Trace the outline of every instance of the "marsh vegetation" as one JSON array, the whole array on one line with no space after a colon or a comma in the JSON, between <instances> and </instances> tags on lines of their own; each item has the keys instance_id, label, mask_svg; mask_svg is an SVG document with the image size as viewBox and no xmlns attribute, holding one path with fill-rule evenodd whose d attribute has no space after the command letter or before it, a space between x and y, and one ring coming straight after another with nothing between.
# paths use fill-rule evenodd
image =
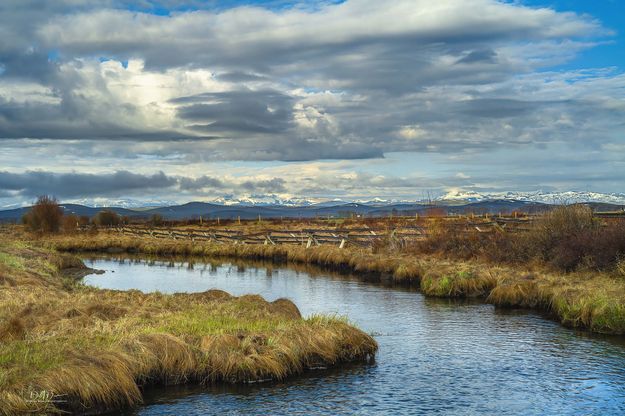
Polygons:
<instances>
[{"instance_id":1,"label":"marsh vegetation","mask_svg":"<svg viewBox=\"0 0 625 416\"><path fill-rule=\"evenodd\" d=\"M266 299L291 298L305 316L331 312L346 316L365 332L374 334L379 346L374 366L358 363L303 374L280 382L244 384L218 384L184 388L158 387L144 391L145 403L130 414L138 416L155 416L164 414L195 414L203 411L214 414L298 415L319 414L346 415L365 413L374 414L475 414L479 413L508 415L529 414L619 414L624 403L622 387L625 382L622 366L625 355L625 339L570 330L545 318L542 314L520 309L511 310L493 307L477 299L453 299L425 297L415 288L364 281L360 275L333 272L312 266L243 260L120 254L89 254L84 256L87 265L107 272L86 277L84 282L98 287L149 292L201 292L209 288L223 289L233 294L258 293Z\"/></svg>"},{"instance_id":2,"label":"marsh vegetation","mask_svg":"<svg viewBox=\"0 0 625 416\"><path fill-rule=\"evenodd\" d=\"M330 366L341 362L367 360L375 354L377 345L373 338L349 324L344 318L317 315L303 319L294 303L283 298L270 303L256 295L234 297L223 291L167 295L156 293L145 294L137 291L107 291L84 286L76 280L77 273L65 274L68 270L80 271L84 264L71 255L62 255L15 237L1 239L0 248L0 413L9 415L23 412L53 413L63 410L75 411L116 409L141 403L141 387L152 384L164 384L226 382L245 382L283 378L319 366Z\"/></svg>"},{"instance_id":3,"label":"marsh vegetation","mask_svg":"<svg viewBox=\"0 0 625 416\"><path fill-rule=\"evenodd\" d=\"M78 231L79 220L60 217L48 231L41 220L35 229L26 221L28 232L17 226L6 229L0 247L0 365L4 371L0 379L0 406L6 414L22 411L53 412L63 409L89 408L101 410L135 405L141 401L141 387L152 384L239 382L284 378L316 366L364 360L376 353L376 341L341 318L317 316L302 319L296 306L286 300L268 302L258 296L233 297L222 291L175 295L94 289L76 281L84 265L69 253L91 252L138 253L144 255L189 256L214 259L232 258L269 261L275 264L310 264L371 279L416 287L427 296L443 298L477 298L501 307L534 308L545 312L566 326L611 334L625 334L625 239L622 221L600 222L583 206L559 208L532 222L531 227L522 233L458 233L448 220L435 217L423 219L429 230L426 238L401 246L391 239L381 240L370 248L329 246L218 244L207 241L175 240L120 235L106 230L111 214L104 212L87 231ZM268 225L255 223L242 226L259 229Z\"/></svg>"},{"instance_id":4,"label":"marsh vegetation","mask_svg":"<svg viewBox=\"0 0 625 416\"><path fill-rule=\"evenodd\" d=\"M625 235L621 221L605 224L600 222L581 205L557 209L534 222L528 231L521 233L458 233L441 219L430 219L428 238L398 247L391 240L368 248L351 247L344 249L329 245L306 248L300 245L239 245L121 236L109 233L99 233L88 238L58 237L49 239L51 246L63 251L120 251L162 255L190 255L212 257L229 257L312 264L332 269L359 273L365 278L376 278L419 287L424 294L441 297L478 297L499 306L536 308L547 312L565 325L597 332L625 334L625 280L623 262L625 250Z\"/></svg>"}]
</instances>

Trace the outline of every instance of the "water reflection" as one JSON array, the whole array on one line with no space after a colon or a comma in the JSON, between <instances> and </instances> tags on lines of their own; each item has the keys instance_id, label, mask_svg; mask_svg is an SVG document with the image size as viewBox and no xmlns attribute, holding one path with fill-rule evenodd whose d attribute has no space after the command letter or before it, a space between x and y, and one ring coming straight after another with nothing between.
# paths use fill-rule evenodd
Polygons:
<instances>
[{"instance_id":1,"label":"water reflection","mask_svg":"<svg viewBox=\"0 0 625 416\"><path fill-rule=\"evenodd\" d=\"M189 414L404 414L427 413L454 414L625 414L625 347L622 337L604 337L568 330L538 314L515 310L500 310L478 302L426 298L408 288L390 289L378 284L365 283L352 276L332 274L308 267L287 268L263 263L209 261L173 259L109 259L88 259L89 266L109 271L105 274L86 277L87 283L102 287L124 289L136 288L145 291L203 291L214 287L235 294L258 293L270 300L286 296L295 302L305 316L316 313L336 313L348 316L351 321L377 337L380 349L375 365L360 365L311 373L285 382L243 386L218 385L153 389L146 392L147 405L133 412L140 415Z\"/></svg>"}]
</instances>

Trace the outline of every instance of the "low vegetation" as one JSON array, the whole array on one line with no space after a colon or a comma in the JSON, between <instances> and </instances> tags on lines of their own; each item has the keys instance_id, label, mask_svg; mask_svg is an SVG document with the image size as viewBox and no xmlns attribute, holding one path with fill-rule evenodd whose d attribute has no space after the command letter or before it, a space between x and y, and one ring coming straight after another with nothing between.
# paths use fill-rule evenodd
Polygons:
<instances>
[{"instance_id":1,"label":"low vegetation","mask_svg":"<svg viewBox=\"0 0 625 416\"><path fill-rule=\"evenodd\" d=\"M124 222L123 218L113 211L106 209L99 212L93 219L93 223L98 226L104 227L108 227L117 226Z\"/></svg>"},{"instance_id":2,"label":"low vegetation","mask_svg":"<svg viewBox=\"0 0 625 416\"><path fill-rule=\"evenodd\" d=\"M247 245L129 236L93 229L87 232L71 229L76 217L61 222L64 234L42 234L44 228L27 226L37 234L26 236L13 227L14 236L0 242L0 369L0 408L6 413L21 411L47 412L82 407L100 410L132 405L141 400L141 388L144 384L224 381L235 382L280 379L308 368L370 357L377 347L373 339L339 318L318 317L302 320L295 305L283 299L270 304L257 296L232 297L225 292L213 291L199 294L169 295L99 290L81 286L71 279L60 277L59 271L82 266L72 257L57 252L123 252L156 255L200 256L206 258L224 257L312 265L356 274L361 278L418 286L425 295L444 297L477 297L501 307L523 307L543 310L566 326L603 333L625 334L625 226L622 222L602 223L583 205L553 209L523 232L461 233L444 218L427 218L428 238L412 244L399 244L390 237L372 248L288 245ZM109 214L104 211L94 223L107 226ZM162 218L154 218L153 225L162 224Z\"/></svg>"},{"instance_id":3,"label":"low vegetation","mask_svg":"<svg viewBox=\"0 0 625 416\"><path fill-rule=\"evenodd\" d=\"M55 198L48 196L41 196L26 215L22 219L24 224L30 231L38 233L56 233L60 231L63 218L63 211Z\"/></svg>"},{"instance_id":4,"label":"low vegetation","mask_svg":"<svg viewBox=\"0 0 625 416\"><path fill-rule=\"evenodd\" d=\"M225 292L215 290L202 293L166 295L158 293L146 294L136 291L109 291L82 286L75 278L84 274L84 265L75 258L14 237L0 239L0 414L102 411L140 404L142 387L149 384L174 384L190 382L252 382L270 379L281 379L308 369L371 358L377 349L375 340L339 317L315 316L302 319L296 306L285 298L270 303L255 295L233 297ZM84 241L75 235L63 237L77 241Z\"/></svg>"},{"instance_id":5,"label":"low vegetation","mask_svg":"<svg viewBox=\"0 0 625 416\"><path fill-rule=\"evenodd\" d=\"M514 233L504 232L488 233L458 232L456 227L441 221L434 221L427 239L418 242L405 249L406 253L434 255L465 260L480 260L498 264L523 265L534 263L558 272L582 271L586 272L599 271L611 273L625 277L622 271L625 265L625 220L618 219L608 222L595 218L590 208L583 205L573 205L556 208L535 221L527 231Z\"/></svg>"},{"instance_id":6,"label":"low vegetation","mask_svg":"<svg viewBox=\"0 0 625 416\"><path fill-rule=\"evenodd\" d=\"M108 209L104 209L91 218L87 216L79 216L69 213L65 213L55 197L44 195L38 198L31 208L22 218L22 223L28 231L38 235L44 235L62 233L69 234L73 233L86 226L108 228L129 223L129 218L120 216L112 210ZM151 225L163 225L162 217L155 215L151 220Z\"/></svg>"},{"instance_id":7,"label":"low vegetation","mask_svg":"<svg viewBox=\"0 0 625 416\"><path fill-rule=\"evenodd\" d=\"M299 245L240 245L122 236L112 233L101 233L85 238L56 237L48 240L51 246L63 251L127 252L160 255L201 256L210 258L221 257L232 257L244 259L311 264L340 271L354 272L362 278L419 286L423 293L430 296L449 297L480 297L498 306L507 307L529 307L546 311L566 326L604 333L625 334L625 277L611 267L606 270L584 269L568 272L548 267L541 261L523 262L488 261L488 255L461 254L458 258L446 251L436 251L432 253L417 252L413 246L402 250L364 249L354 247L343 249L328 245L306 248Z\"/></svg>"}]
</instances>

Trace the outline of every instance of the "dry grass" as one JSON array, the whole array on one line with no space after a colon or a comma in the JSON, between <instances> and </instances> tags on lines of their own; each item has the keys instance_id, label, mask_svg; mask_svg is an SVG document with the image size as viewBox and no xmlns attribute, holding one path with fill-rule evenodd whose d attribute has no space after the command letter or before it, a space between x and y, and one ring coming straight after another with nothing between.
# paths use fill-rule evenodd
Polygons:
<instances>
[{"instance_id":1,"label":"dry grass","mask_svg":"<svg viewBox=\"0 0 625 416\"><path fill-rule=\"evenodd\" d=\"M159 221L159 226L172 227L179 230L194 229L205 227L212 229L223 228L240 231L244 233L269 232L278 228L291 230L324 229L336 231L366 228L382 229L387 228L391 229L417 225L423 225L425 218L421 217L417 220L413 217L395 217L339 218L287 218L279 219L275 218L247 219L211 219L167 220ZM144 221L133 219L133 225L153 225L152 220Z\"/></svg>"},{"instance_id":2,"label":"dry grass","mask_svg":"<svg viewBox=\"0 0 625 416\"><path fill-rule=\"evenodd\" d=\"M415 254L428 254L467 260L474 259L500 264L522 265L532 262L559 272L586 271L603 271L623 275L621 262L625 255L625 221L617 219L605 220L593 217L591 209L582 205L557 207L529 224L525 232L505 232L500 228L498 232L490 233L462 232L461 220L454 222L434 221L429 228L430 233L427 239L413 243L406 251Z\"/></svg>"},{"instance_id":3,"label":"dry grass","mask_svg":"<svg viewBox=\"0 0 625 416\"><path fill-rule=\"evenodd\" d=\"M552 314L555 319L568 326L602 333L625 334L625 280L620 276L608 273L584 270L573 273L552 272L539 264L517 265L495 264L478 260L454 260L437 256L397 252L387 253L355 248L345 249L329 246L312 247L308 249L295 245L238 245L197 243L150 238L132 238L102 233L87 239L59 237L48 240L51 245L65 251L122 251L166 255L192 255L208 257L231 257L244 259L311 264L334 270L353 272L365 279L386 280L401 284L419 285L423 293L430 296L453 297L480 297L498 306L505 307L527 307L540 309Z\"/></svg>"},{"instance_id":4,"label":"dry grass","mask_svg":"<svg viewBox=\"0 0 625 416\"><path fill-rule=\"evenodd\" d=\"M210 291L202 293L166 295L158 293L146 294L136 291L111 291L85 287L58 273L64 268L80 266L72 257L14 239L3 239L0 243L0 339L0 414L37 413L53 413L63 410L84 410L97 411L135 405L141 402L141 386L154 383L173 384L191 382L243 382L282 378L313 368L373 357L378 346L373 339L341 318L318 316L302 319L296 306L285 298L270 303L258 296L233 297L222 291Z\"/></svg>"},{"instance_id":5,"label":"dry grass","mask_svg":"<svg viewBox=\"0 0 625 416\"><path fill-rule=\"evenodd\" d=\"M440 256L325 246L306 249L301 246L230 245L119 236L107 233L50 237L37 242L49 249L39 249L17 240L0 244L0 369L0 408L48 412L58 407L52 400L29 402L24 398L44 392L65 392L70 403L63 406L118 407L140 402L140 387L144 384L279 379L312 367L365 357L375 352L376 346L372 339L340 319L317 317L301 320L296 307L286 299L269 303L256 296L232 297L221 290L189 295L142 294L135 291L117 292L78 287L57 274L59 267L78 266L70 256L57 256L50 248L67 251L134 252L142 254L223 257L316 265L335 270L355 272L361 277L418 285L426 295L452 297L480 297L498 306L536 308L548 312L565 325L601 333L625 334L625 281L622 275L585 269L570 273L551 272L539 263L524 266L495 264L478 259L454 260Z\"/></svg>"}]
</instances>

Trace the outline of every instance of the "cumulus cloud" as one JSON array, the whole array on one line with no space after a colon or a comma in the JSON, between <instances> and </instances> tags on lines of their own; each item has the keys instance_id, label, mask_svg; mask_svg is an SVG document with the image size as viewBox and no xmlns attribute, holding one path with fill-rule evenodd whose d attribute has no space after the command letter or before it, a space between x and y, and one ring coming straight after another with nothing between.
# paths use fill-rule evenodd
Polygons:
<instances>
[{"instance_id":1,"label":"cumulus cloud","mask_svg":"<svg viewBox=\"0 0 625 416\"><path fill-rule=\"evenodd\" d=\"M70 173L57 173L41 171L28 171L21 173L0 172L0 191L12 191L21 196L29 197L47 194L53 194L59 197L74 197L86 195L109 195L115 193L122 193L136 190L147 191L162 188L169 188L177 183L176 179L168 177L162 172L151 175L136 174L126 171L120 171L112 173L102 174Z\"/></svg>"},{"instance_id":2,"label":"cumulus cloud","mask_svg":"<svg viewBox=\"0 0 625 416\"><path fill-rule=\"evenodd\" d=\"M348 179L338 184L318 171L310 184L274 181L272 177L235 179L224 176L170 174L177 166L224 161L301 161L379 159L398 152L435 155L491 154L506 149L534 160L544 147L561 146L571 149L610 149L625 158L621 145L625 134L624 74L617 69L551 70L611 37L611 32L591 16L497 0L398 0L391 2L368 0L293 2L278 0L259 6L225 7L222 2L181 2L167 0L140 2L125 0L62 0L44 3L33 0L4 0L0 5L0 143L6 156L0 160L8 170L24 172L38 165L28 165L28 157L38 153L91 167L89 161L101 161L95 170L109 168L111 160L128 160L145 171L158 160L166 178L175 181L153 189L206 190L287 193L294 189L332 192L334 184L349 190ZM370 169L358 178L378 192L398 187L379 178L393 176ZM440 186L443 179L454 186L459 179L456 166L434 181L394 175L426 186ZM154 12L157 8L171 10L163 16ZM478 176L462 167L469 177ZM620 164L613 169L625 173Z\"/></svg>"},{"instance_id":3,"label":"cumulus cloud","mask_svg":"<svg viewBox=\"0 0 625 416\"><path fill-rule=\"evenodd\" d=\"M8 83L39 90L40 98L13 91L0 95L0 137L151 141L223 139L209 146L205 153L216 159L281 160L302 160L381 157L386 152L407 150L435 151L496 144L505 128L473 120L472 116L496 118L506 114L525 118L521 124L539 123L548 129L553 119L532 117L530 106L540 113L550 101L520 103L508 84L552 62L557 54L562 60L591 45L588 40L610 34L595 20L588 17L490 0L396 1L390 4L369 0L352 0L337 4L318 3L317 7L242 8L177 12L164 16L149 13L149 7L126 10L129 2L59 2L38 11L11 1L0 9L7 40L0 49L0 61L5 69L0 79L0 93L8 89ZM437 144L402 140L422 135L410 127L418 124L436 138ZM456 125L441 120L450 110L467 115ZM601 111L603 96L586 106L592 111ZM572 100L563 113L571 113L578 103ZM465 106L452 105L460 98ZM474 139L462 138L468 131Z\"/></svg>"},{"instance_id":4,"label":"cumulus cloud","mask_svg":"<svg viewBox=\"0 0 625 416\"><path fill-rule=\"evenodd\" d=\"M224 177L219 178L209 176L191 177L167 175L161 171L153 174L138 174L123 170L110 173L61 173L45 171L27 171L19 173L0 171L0 197L23 197L28 198L46 194L50 194L62 198L71 198L97 196L118 196L131 195L136 193L143 194L156 191L167 192L187 192L193 195L216 195L241 191L247 193L286 193L285 180L280 178L258 179L240 179Z\"/></svg>"},{"instance_id":5,"label":"cumulus cloud","mask_svg":"<svg viewBox=\"0 0 625 416\"><path fill-rule=\"evenodd\" d=\"M187 125L188 128L210 133L237 137L241 135L254 134L278 134L290 129L292 122L292 97L274 90L262 90L254 91L246 89L214 93L205 93L188 97L181 97L169 101L179 105L177 109L177 117L194 124Z\"/></svg>"},{"instance_id":6,"label":"cumulus cloud","mask_svg":"<svg viewBox=\"0 0 625 416\"><path fill-rule=\"evenodd\" d=\"M180 177L178 178L180 189L184 191L199 192L213 191L231 193L238 191L242 191L248 193L286 193L287 189L285 186L286 182L284 179L275 177L270 179L259 179L249 180L251 179L238 180L231 178L221 178L204 175L196 178Z\"/></svg>"}]
</instances>

